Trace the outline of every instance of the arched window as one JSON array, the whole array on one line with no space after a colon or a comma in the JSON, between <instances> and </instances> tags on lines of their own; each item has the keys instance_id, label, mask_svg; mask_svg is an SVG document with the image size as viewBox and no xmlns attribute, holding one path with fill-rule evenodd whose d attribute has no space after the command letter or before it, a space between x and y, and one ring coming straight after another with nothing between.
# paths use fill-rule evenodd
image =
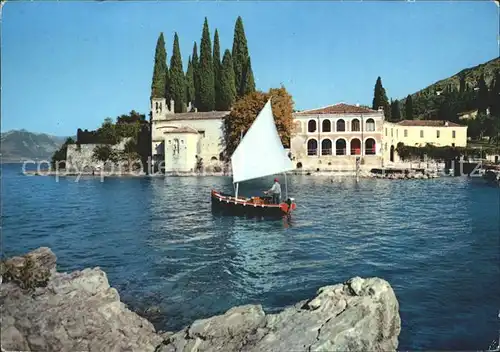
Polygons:
<instances>
[{"instance_id":1,"label":"arched window","mask_svg":"<svg viewBox=\"0 0 500 352\"><path fill-rule=\"evenodd\" d=\"M356 139L351 140L350 144L351 154L352 155L360 155L361 153L361 142L359 139L355 138Z\"/></svg>"},{"instance_id":2,"label":"arched window","mask_svg":"<svg viewBox=\"0 0 500 352\"><path fill-rule=\"evenodd\" d=\"M346 141L343 139L338 139L336 142L335 148L336 150L336 155L346 155Z\"/></svg>"},{"instance_id":3,"label":"arched window","mask_svg":"<svg viewBox=\"0 0 500 352\"><path fill-rule=\"evenodd\" d=\"M344 132L345 130L345 121L342 119L341 119L336 122L336 131L339 132Z\"/></svg>"},{"instance_id":4,"label":"arched window","mask_svg":"<svg viewBox=\"0 0 500 352\"><path fill-rule=\"evenodd\" d=\"M351 126L351 131L355 132L359 132L360 130L360 121L358 119L354 119L353 121L352 119Z\"/></svg>"},{"instance_id":5,"label":"arched window","mask_svg":"<svg viewBox=\"0 0 500 352\"><path fill-rule=\"evenodd\" d=\"M309 120L308 125L308 132L316 132L317 128L317 125L315 120Z\"/></svg>"},{"instance_id":6,"label":"arched window","mask_svg":"<svg viewBox=\"0 0 500 352\"><path fill-rule=\"evenodd\" d=\"M322 132L331 132L331 124L330 120L323 120L322 125Z\"/></svg>"},{"instance_id":7,"label":"arched window","mask_svg":"<svg viewBox=\"0 0 500 352\"><path fill-rule=\"evenodd\" d=\"M374 139L372 138L370 138L365 141L365 155L375 155L376 153L376 143Z\"/></svg>"},{"instance_id":8,"label":"arched window","mask_svg":"<svg viewBox=\"0 0 500 352\"><path fill-rule=\"evenodd\" d=\"M368 118L370 119L367 119L366 124L366 131L375 131L375 122L372 118Z\"/></svg>"},{"instance_id":9,"label":"arched window","mask_svg":"<svg viewBox=\"0 0 500 352\"><path fill-rule=\"evenodd\" d=\"M332 141L329 139L324 139L321 144L322 149L321 154L322 155L332 155Z\"/></svg>"},{"instance_id":10,"label":"arched window","mask_svg":"<svg viewBox=\"0 0 500 352\"><path fill-rule=\"evenodd\" d=\"M217 161L218 160L216 156L212 156L211 160L213 161Z\"/></svg>"},{"instance_id":11,"label":"arched window","mask_svg":"<svg viewBox=\"0 0 500 352\"><path fill-rule=\"evenodd\" d=\"M309 156L313 155L317 155L317 152L318 144L316 139L309 139L307 143L307 153Z\"/></svg>"}]
</instances>

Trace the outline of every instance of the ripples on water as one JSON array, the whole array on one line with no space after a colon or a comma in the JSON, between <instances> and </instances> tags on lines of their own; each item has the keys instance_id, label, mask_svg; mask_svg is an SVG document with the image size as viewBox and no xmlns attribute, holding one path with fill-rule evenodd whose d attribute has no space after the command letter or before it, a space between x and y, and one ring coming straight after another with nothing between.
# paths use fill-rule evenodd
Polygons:
<instances>
[{"instance_id":1,"label":"ripples on water","mask_svg":"<svg viewBox=\"0 0 500 352\"><path fill-rule=\"evenodd\" d=\"M334 182L322 177L289 177L289 190L300 206L290 222L213 216L210 210L210 188L232 191L231 180L227 178L106 179L102 184L99 179L85 178L76 183L74 178L61 179L59 183L48 177L26 177L19 174L19 166L4 166L2 173L2 205L3 247L6 255L19 254L41 246L50 246L58 257L59 270L73 270L99 266L107 272L111 284L118 289L123 300L136 310L143 310L151 306L159 307L163 313L151 318L160 330L176 330L196 319L214 315L240 304L261 303L266 311L274 311L312 296L320 286L340 282L354 276L380 276L391 283L398 297L403 326L400 338L400 349L485 349L497 335L497 311L500 306L499 233L499 189L487 187L476 181L455 178L406 181L370 180ZM272 178L240 185L242 194L249 194L271 187Z\"/></svg>"}]
</instances>

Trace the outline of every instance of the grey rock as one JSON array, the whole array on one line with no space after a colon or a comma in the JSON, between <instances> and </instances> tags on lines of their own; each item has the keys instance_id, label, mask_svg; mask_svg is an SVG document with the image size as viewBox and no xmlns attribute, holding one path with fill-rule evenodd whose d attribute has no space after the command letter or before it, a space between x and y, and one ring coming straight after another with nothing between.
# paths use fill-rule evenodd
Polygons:
<instances>
[{"instance_id":1,"label":"grey rock","mask_svg":"<svg viewBox=\"0 0 500 352\"><path fill-rule=\"evenodd\" d=\"M197 321L181 331L168 337L160 348L159 352L216 351L243 351L247 352L276 351L396 351L398 344L398 338L401 327L398 302L392 289L386 281L378 278L363 279L356 277L343 284L322 287L318 291L316 297L311 300L299 303L276 314L265 315L260 305L250 305L233 308L222 315Z\"/></svg>"},{"instance_id":2,"label":"grey rock","mask_svg":"<svg viewBox=\"0 0 500 352\"><path fill-rule=\"evenodd\" d=\"M28 254L35 263L31 268L51 272L47 284L28 292L20 287L16 281L8 280L0 285L1 348L6 351L136 351L140 352L235 351L247 352L280 351L396 351L401 327L398 302L390 284L379 278L353 278L344 283L320 288L314 298L300 302L276 314L266 314L260 305L246 305L232 308L223 314L206 319L197 320L178 332L156 332L151 323L128 309L120 300L118 292L110 287L105 273L98 268L66 273L55 273L55 255L47 248L42 248ZM11 267L22 268L22 257L11 258Z\"/></svg>"},{"instance_id":3,"label":"grey rock","mask_svg":"<svg viewBox=\"0 0 500 352\"><path fill-rule=\"evenodd\" d=\"M29 295L13 282L3 282L0 288L1 344L3 350L40 351L154 351L163 339L157 334L152 324L126 308L121 302L117 291L110 287L105 273L98 268L74 272L70 274L53 272L46 287L38 287ZM42 260L35 267L55 268L55 260L48 260L48 255L37 255L41 252L36 251L29 254ZM13 258L17 264L21 259Z\"/></svg>"}]
</instances>

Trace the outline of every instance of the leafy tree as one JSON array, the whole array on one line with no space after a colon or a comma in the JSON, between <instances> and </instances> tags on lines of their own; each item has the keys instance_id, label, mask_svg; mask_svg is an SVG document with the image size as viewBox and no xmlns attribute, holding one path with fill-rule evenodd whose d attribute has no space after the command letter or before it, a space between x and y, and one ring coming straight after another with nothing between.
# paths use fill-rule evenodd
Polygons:
<instances>
[{"instance_id":1,"label":"leafy tree","mask_svg":"<svg viewBox=\"0 0 500 352\"><path fill-rule=\"evenodd\" d=\"M236 92L233 66L230 51L226 48L224 55L222 63L221 75L220 80L220 99L216 108L217 110L222 111L230 110L235 100Z\"/></svg>"},{"instance_id":2,"label":"leafy tree","mask_svg":"<svg viewBox=\"0 0 500 352\"><path fill-rule=\"evenodd\" d=\"M177 113L185 112L186 110L185 104L186 90L186 86L179 45L179 41L177 33L175 33L174 38L173 50L171 58L169 79L170 81L170 93L171 99L173 99L175 104L174 111Z\"/></svg>"},{"instance_id":3,"label":"leafy tree","mask_svg":"<svg viewBox=\"0 0 500 352\"><path fill-rule=\"evenodd\" d=\"M413 110L413 105L412 96L410 95L408 95L406 99L405 106L405 119L408 120L412 120L414 119Z\"/></svg>"},{"instance_id":4,"label":"leafy tree","mask_svg":"<svg viewBox=\"0 0 500 352\"><path fill-rule=\"evenodd\" d=\"M372 109L377 110L381 107L384 109L384 114L387 120L390 120L390 111L389 104L385 89L382 84L382 81L380 75L377 79L374 89L374 96L372 104Z\"/></svg>"},{"instance_id":5,"label":"leafy tree","mask_svg":"<svg viewBox=\"0 0 500 352\"><path fill-rule=\"evenodd\" d=\"M477 103L478 113L481 113L486 114L489 103L490 96L489 91L484 78L484 74L480 76L478 83L478 92Z\"/></svg>"},{"instance_id":6,"label":"leafy tree","mask_svg":"<svg viewBox=\"0 0 500 352\"><path fill-rule=\"evenodd\" d=\"M216 28L214 36L213 59L214 80L215 88L215 108L221 105L221 64L220 51L219 34Z\"/></svg>"},{"instance_id":7,"label":"leafy tree","mask_svg":"<svg viewBox=\"0 0 500 352\"><path fill-rule=\"evenodd\" d=\"M200 49L199 78L199 96L200 98L198 107L200 111L213 111L215 106L215 94L214 73L212 57L211 43L207 17L204 23Z\"/></svg>"},{"instance_id":8,"label":"leafy tree","mask_svg":"<svg viewBox=\"0 0 500 352\"><path fill-rule=\"evenodd\" d=\"M124 146L124 148L117 156L119 159L127 162L129 170L135 161L138 161L140 158L138 151L137 153L138 147L137 141L133 138L132 138L126 142Z\"/></svg>"},{"instance_id":9,"label":"leafy tree","mask_svg":"<svg viewBox=\"0 0 500 352\"><path fill-rule=\"evenodd\" d=\"M194 90L194 94L195 100L194 98L195 106L199 108L200 100L200 89L199 85L200 81L199 72L199 61L197 48L197 44L198 43L194 42L192 57L193 82Z\"/></svg>"},{"instance_id":10,"label":"leafy tree","mask_svg":"<svg viewBox=\"0 0 500 352\"><path fill-rule=\"evenodd\" d=\"M112 119L108 117L105 120L97 132L100 138L101 142L102 143L111 144L115 144L119 142L120 138L118 134Z\"/></svg>"},{"instance_id":11,"label":"leafy tree","mask_svg":"<svg viewBox=\"0 0 500 352\"><path fill-rule=\"evenodd\" d=\"M102 145L100 145L95 147L94 149L92 158L97 161L106 162L117 162L118 160L118 156L117 154L110 145L106 144Z\"/></svg>"},{"instance_id":12,"label":"leafy tree","mask_svg":"<svg viewBox=\"0 0 500 352\"><path fill-rule=\"evenodd\" d=\"M188 66L185 79L186 85L186 103L189 104L189 103L194 104L195 98L194 76L194 72L192 63L191 61L191 57L189 57L188 62Z\"/></svg>"},{"instance_id":13,"label":"leafy tree","mask_svg":"<svg viewBox=\"0 0 500 352\"><path fill-rule=\"evenodd\" d=\"M255 84L251 63L250 57L248 57L247 63L245 68L244 79L244 94L248 94L256 91Z\"/></svg>"},{"instance_id":14,"label":"leafy tree","mask_svg":"<svg viewBox=\"0 0 500 352\"><path fill-rule=\"evenodd\" d=\"M248 51L247 41L244 30L243 23L241 16L238 16L235 25L233 42L232 53L232 57L234 70L235 80L236 93L238 98L244 95L246 90L245 83L245 74L247 67L249 54Z\"/></svg>"},{"instance_id":15,"label":"leafy tree","mask_svg":"<svg viewBox=\"0 0 500 352\"><path fill-rule=\"evenodd\" d=\"M167 84L167 73L168 69L167 67L166 56L165 43L163 33L160 33L157 41L155 53L155 60L153 74L151 89L151 98L161 98L165 97L165 91Z\"/></svg>"},{"instance_id":16,"label":"leafy tree","mask_svg":"<svg viewBox=\"0 0 500 352\"><path fill-rule=\"evenodd\" d=\"M75 141L70 137L68 137L60 148L56 151L54 153L51 159L51 168L54 169L59 168L63 168L63 170L66 166L67 149L68 145L73 144L75 144Z\"/></svg>"},{"instance_id":17,"label":"leafy tree","mask_svg":"<svg viewBox=\"0 0 500 352\"><path fill-rule=\"evenodd\" d=\"M292 114L294 102L290 94L286 90L284 86L277 88L272 89L267 93L257 91L244 96L235 102L229 115L224 118L224 125L225 153L226 157L230 157L236 148L240 140L241 133L245 134L270 97L276 125L279 134L284 145L289 146L292 132L293 120Z\"/></svg>"},{"instance_id":18,"label":"leafy tree","mask_svg":"<svg viewBox=\"0 0 500 352\"><path fill-rule=\"evenodd\" d=\"M395 101L391 101L391 117L392 121L397 121L401 120L401 111L400 107L399 100L393 100Z\"/></svg>"},{"instance_id":19,"label":"leafy tree","mask_svg":"<svg viewBox=\"0 0 500 352\"><path fill-rule=\"evenodd\" d=\"M496 119L500 119L500 71L499 69L496 73L494 80L493 79L491 83L490 94L489 104L490 108L490 114L496 118Z\"/></svg>"}]
</instances>

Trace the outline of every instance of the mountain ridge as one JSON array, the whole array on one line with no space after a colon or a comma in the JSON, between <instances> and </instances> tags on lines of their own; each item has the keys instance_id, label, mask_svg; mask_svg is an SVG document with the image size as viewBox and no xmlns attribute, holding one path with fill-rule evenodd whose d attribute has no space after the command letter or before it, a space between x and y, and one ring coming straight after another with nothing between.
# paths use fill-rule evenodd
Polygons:
<instances>
[{"instance_id":1,"label":"mountain ridge","mask_svg":"<svg viewBox=\"0 0 500 352\"><path fill-rule=\"evenodd\" d=\"M11 130L0 133L1 137L0 150L2 163L9 162L21 162L28 159L35 159L50 160L54 152L59 149L64 142L69 137L63 136L57 136L44 133L29 132L25 129L18 130Z\"/></svg>"}]
</instances>

